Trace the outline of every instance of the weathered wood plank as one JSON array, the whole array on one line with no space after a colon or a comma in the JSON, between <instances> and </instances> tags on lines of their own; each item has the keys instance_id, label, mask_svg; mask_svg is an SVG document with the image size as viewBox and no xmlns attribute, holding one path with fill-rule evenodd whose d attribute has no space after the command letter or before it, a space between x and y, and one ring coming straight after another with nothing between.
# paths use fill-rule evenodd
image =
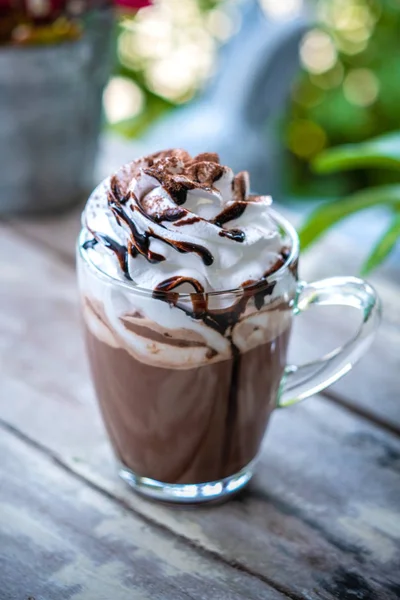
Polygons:
<instances>
[{"instance_id":1,"label":"weathered wood plank","mask_svg":"<svg viewBox=\"0 0 400 600\"><path fill-rule=\"evenodd\" d=\"M344 276L348 275L359 276L360 269L365 255L365 249L361 253L359 247L341 233L332 232L301 255L301 276L308 281L324 278L328 276ZM381 298L384 307L383 316L384 321L399 327L400 323L399 299L400 293L400 264L398 270L384 265L369 276L368 280L377 290Z\"/></svg>"},{"instance_id":2,"label":"weathered wood plank","mask_svg":"<svg viewBox=\"0 0 400 600\"><path fill-rule=\"evenodd\" d=\"M395 432L400 433L400 329L383 321L371 348L352 371L327 390L323 394ZM315 359L348 341L355 332L359 324L359 315L354 308L343 308L319 307L296 317L289 355L290 362L303 363Z\"/></svg>"},{"instance_id":3,"label":"weathered wood plank","mask_svg":"<svg viewBox=\"0 0 400 600\"><path fill-rule=\"evenodd\" d=\"M13 221L9 224L23 235L34 240L60 255L67 263L75 264L75 252L76 242L80 227L82 207L78 206L62 215L50 216L43 216L38 219L32 218L24 220L19 220Z\"/></svg>"},{"instance_id":4,"label":"weathered wood plank","mask_svg":"<svg viewBox=\"0 0 400 600\"><path fill-rule=\"evenodd\" d=\"M78 478L57 466L51 459L7 432L3 432L0 441L1 462L0 509L0 600L20 600L30 598L54 600L120 600L191 599L260 600L266 598L273 600L285 600L286 596L278 592L259 579L193 548L187 543L166 531L148 524L128 510L87 485Z\"/></svg>"},{"instance_id":5,"label":"weathered wood plank","mask_svg":"<svg viewBox=\"0 0 400 600\"><path fill-rule=\"evenodd\" d=\"M133 510L222 558L273 582L278 589L288 590L292 598L346 598L346 589L364 600L395 598L400 585L399 574L395 566L399 559L399 484L400 442L384 432L319 398L275 416L267 438L257 478L248 493L222 507L184 511L149 503L132 494L115 477L112 460L89 386L81 348L72 271L32 246L25 245L11 233L3 230L0 239L16 259L12 269L5 260L0 262L0 275L7 284L1 290L1 418L53 452L62 462L103 490L129 504ZM46 320L52 327L43 327Z\"/></svg>"},{"instance_id":6,"label":"weathered wood plank","mask_svg":"<svg viewBox=\"0 0 400 600\"><path fill-rule=\"evenodd\" d=\"M383 325L371 350L354 372L331 388L329 394L332 399L337 400L373 418L400 432L400 388L397 375L400 368L400 352L393 352L392 348L400 347L400 312L399 307L400 287L385 280L379 275L372 279L384 301L384 316ZM351 322L354 318L352 309L336 311L328 307L317 311L313 309L307 316L297 318L292 347L294 360L299 356L303 362L306 358L315 358L333 349L348 339L351 331ZM304 256L300 264L302 277L307 280L314 280L329 275L357 274L358 262L354 249L350 248L346 252L346 242L342 238L336 243L330 236L327 241L318 244L315 249ZM79 229L79 210L75 210L72 214L18 225L18 229L48 247L53 248L66 260L74 261L74 245Z\"/></svg>"},{"instance_id":7,"label":"weathered wood plank","mask_svg":"<svg viewBox=\"0 0 400 600\"><path fill-rule=\"evenodd\" d=\"M302 278L308 281L334 276L344 276L349 275L358 276L368 251L368 247L360 247L359 239L354 240L337 226L301 254L300 269ZM398 299L400 292L400 268L389 262L382 265L369 276L370 283L376 287L383 301L385 308L384 319L391 323L400 324L400 312L398 308ZM303 220L298 211L294 212L289 204L277 208L297 229Z\"/></svg>"}]
</instances>

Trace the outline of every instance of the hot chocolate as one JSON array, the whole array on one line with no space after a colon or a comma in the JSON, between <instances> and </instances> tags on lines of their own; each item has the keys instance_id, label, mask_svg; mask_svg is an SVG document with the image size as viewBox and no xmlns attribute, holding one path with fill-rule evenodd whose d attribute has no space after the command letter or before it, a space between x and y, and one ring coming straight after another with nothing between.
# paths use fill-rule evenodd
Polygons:
<instances>
[{"instance_id":1,"label":"hot chocolate","mask_svg":"<svg viewBox=\"0 0 400 600\"><path fill-rule=\"evenodd\" d=\"M250 195L247 173L234 175L230 169L221 165L216 155L209 153L192 158L183 150L162 152L130 163L100 185L90 198L84 213L80 243L79 266L87 344L96 390L106 426L116 453L124 469L137 479L146 478L168 484L204 484L228 479L247 467L258 453L270 413L275 406L284 369L292 315L292 305L297 285L295 262L289 270L280 268L289 260L290 251L270 211L270 197Z\"/></svg>"}]
</instances>

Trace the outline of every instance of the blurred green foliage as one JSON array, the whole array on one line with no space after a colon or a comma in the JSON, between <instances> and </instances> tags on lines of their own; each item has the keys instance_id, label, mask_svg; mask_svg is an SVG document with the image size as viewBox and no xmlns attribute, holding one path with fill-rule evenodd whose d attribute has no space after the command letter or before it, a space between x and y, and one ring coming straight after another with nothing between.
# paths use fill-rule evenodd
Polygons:
<instances>
[{"instance_id":1,"label":"blurred green foliage","mask_svg":"<svg viewBox=\"0 0 400 600\"><path fill-rule=\"evenodd\" d=\"M289 152L289 169L292 190L298 195L339 196L364 186L394 181L394 175L386 170L363 168L353 171L337 172L322 178L310 169L309 162L324 149L347 143L357 143L399 128L400 120L399 112L400 100L400 0L315 0L316 24L304 37L300 50L302 72L293 87L291 99L283 124L284 139ZM153 6L140 10L136 16L122 16L117 26L115 50L115 75L105 95L105 106L109 124L113 129L128 137L139 137L157 118L192 98L212 73L219 44L228 39L237 28L237 23L232 23L231 10L237 2L229 0L158 0Z\"/></svg>"},{"instance_id":2,"label":"blurred green foliage","mask_svg":"<svg viewBox=\"0 0 400 600\"><path fill-rule=\"evenodd\" d=\"M391 220L386 230L371 251L362 268L362 274L367 274L383 262L394 248L400 237L400 130L359 144L350 144L324 151L321 155L317 156L313 163L315 169L321 173L326 173L358 168L386 168L394 171L396 182L389 184L362 189L342 199L326 203L316 210L307 221L300 233L302 249L306 248L321 236L334 225L349 216L377 206L385 206L391 216Z\"/></svg>"},{"instance_id":3,"label":"blurred green foliage","mask_svg":"<svg viewBox=\"0 0 400 600\"><path fill-rule=\"evenodd\" d=\"M400 103L400 0L317 0L316 4L319 25L305 36L300 53L303 69L301 76L293 88L290 112L285 127L287 145L292 155L293 179L296 190L327 195L331 188L334 194L339 179L321 180L314 177L308 166L308 161L325 148L345 143L355 143L398 128L400 123L399 107ZM351 189L360 185L373 185L381 181L391 181L391 175L365 168L355 174L340 177L345 189Z\"/></svg>"},{"instance_id":4,"label":"blurred green foliage","mask_svg":"<svg viewBox=\"0 0 400 600\"><path fill-rule=\"evenodd\" d=\"M151 6L142 9L136 14L122 15L116 24L115 64L114 77L105 96L105 111L109 126L120 134L129 137L139 137L159 117L176 106L189 101L202 86L212 71L218 46L220 41L220 23L222 19L222 37L229 37L229 23L225 22L224 0L159 0ZM124 104L124 95L126 110L120 109ZM137 101L129 102L129 98Z\"/></svg>"}]
</instances>

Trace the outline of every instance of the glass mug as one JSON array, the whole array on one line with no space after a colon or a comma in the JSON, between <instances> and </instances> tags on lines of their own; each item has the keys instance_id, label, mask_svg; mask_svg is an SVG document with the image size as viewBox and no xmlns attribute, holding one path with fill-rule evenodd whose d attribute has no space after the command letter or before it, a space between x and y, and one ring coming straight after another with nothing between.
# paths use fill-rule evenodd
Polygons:
<instances>
[{"instance_id":1,"label":"glass mug","mask_svg":"<svg viewBox=\"0 0 400 600\"><path fill-rule=\"evenodd\" d=\"M104 272L90 257L84 246L91 236L83 229L78 240L78 272L86 341L92 375L104 422L119 464L119 475L137 491L154 498L178 502L202 502L226 497L244 487L252 476L269 418L274 408L291 405L325 388L348 372L371 343L380 318L379 300L374 290L368 283L353 277L335 277L308 284L298 281L299 239L293 227L273 210L270 215L280 228L288 247L287 257L281 266L264 281L238 290L191 294L145 290ZM286 365L286 358L293 316L315 305L345 305L360 309L363 319L359 332L348 343L316 361L300 366ZM179 323L181 310L191 315L190 329ZM207 305L207 317L201 311Z\"/></svg>"}]
</instances>

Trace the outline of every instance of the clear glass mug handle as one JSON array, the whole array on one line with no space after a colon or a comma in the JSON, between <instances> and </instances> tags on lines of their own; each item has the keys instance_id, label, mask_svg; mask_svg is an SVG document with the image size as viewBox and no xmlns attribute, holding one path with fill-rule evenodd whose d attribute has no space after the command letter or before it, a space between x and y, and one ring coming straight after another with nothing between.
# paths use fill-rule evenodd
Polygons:
<instances>
[{"instance_id":1,"label":"clear glass mug handle","mask_svg":"<svg viewBox=\"0 0 400 600\"><path fill-rule=\"evenodd\" d=\"M362 312L362 323L356 335L344 345L315 361L298 366L290 365L286 367L281 386L277 404L278 407L286 407L298 402L318 392L327 387L347 373L364 353L371 343L379 324L381 311L379 299L375 291L366 281L353 277L334 277L311 283L300 283L294 311L295 315L301 313L315 305L339 305L355 307Z\"/></svg>"}]
</instances>

